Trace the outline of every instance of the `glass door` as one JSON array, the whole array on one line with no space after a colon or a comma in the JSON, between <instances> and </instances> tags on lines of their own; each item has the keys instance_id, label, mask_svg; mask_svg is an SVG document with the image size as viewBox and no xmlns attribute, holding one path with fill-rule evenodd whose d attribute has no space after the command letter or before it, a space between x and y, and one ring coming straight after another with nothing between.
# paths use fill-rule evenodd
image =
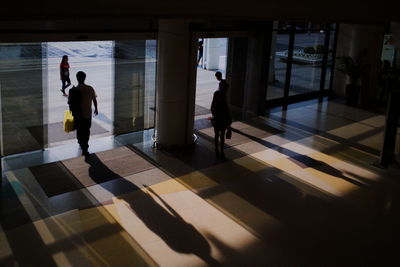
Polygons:
<instances>
[{"instance_id":1,"label":"glass door","mask_svg":"<svg viewBox=\"0 0 400 267\"><path fill-rule=\"evenodd\" d=\"M155 97L157 40L153 39L135 39L135 34L128 35L125 40L121 38L117 40L108 39L88 41L39 42L25 43L0 43L0 74L2 149L2 156L43 149L49 146L55 146L71 143L76 143L75 132L67 133L63 132L63 112L68 109L68 99L60 90L62 86L60 78L60 64L63 56L68 56L71 85L64 90L68 93L69 89L77 85L76 76L77 71L84 71L87 75L85 83L94 87L97 97L99 108L99 115L92 118L91 140L116 134L128 133L153 128L155 123ZM134 37L130 41L129 36Z\"/></svg>"},{"instance_id":2,"label":"glass door","mask_svg":"<svg viewBox=\"0 0 400 267\"><path fill-rule=\"evenodd\" d=\"M275 21L273 24L273 29L271 33L270 63L268 77L268 83L266 96L267 106L284 105L306 99L317 98L323 96L323 90L331 88L333 63L335 42L335 24L331 24L308 22L296 22Z\"/></svg>"},{"instance_id":3,"label":"glass door","mask_svg":"<svg viewBox=\"0 0 400 267\"><path fill-rule=\"evenodd\" d=\"M114 134L120 134L138 131L155 127L155 102L156 70L156 58L157 44L156 40L130 40L128 41L115 41L114 48L115 71L114 98Z\"/></svg>"},{"instance_id":4,"label":"glass door","mask_svg":"<svg viewBox=\"0 0 400 267\"><path fill-rule=\"evenodd\" d=\"M314 23L310 23L303 26L307 26L307 28L298 26L295 27L294 42L291 77L289 95L290 96L314 92L318 92L320 90L320 86L323 63L323 59L325 48L324 42L326 33L325 32L323 24Z\"/></svg>"},{"instance_id":5,"label":"glass door","mask_svg":"<svg viewBox=\"0 0 400 267\"><path fill-rule=\"evenodd\" d=\"M273 27L271 35L271 46L269 67L268 80L267 97L267 101L272 100L279 99L284 97L286 78L288 57L289 55L289 47L290 33L288 28L283 23L279 24L277 20L273 23Z\"/></svg>"}]
</instances>

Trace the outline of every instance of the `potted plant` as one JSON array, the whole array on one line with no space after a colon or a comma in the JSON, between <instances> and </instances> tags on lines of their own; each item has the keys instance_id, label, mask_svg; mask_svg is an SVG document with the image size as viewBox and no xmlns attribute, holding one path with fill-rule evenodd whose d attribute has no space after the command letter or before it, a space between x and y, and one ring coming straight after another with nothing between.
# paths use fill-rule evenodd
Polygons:
<instances>
[{"instance_id":1,"label":"potted plant","mask_svg":"<svg viewBox=\"0 0 400 267\"><path fill-rule=\"evenodd\" d=\"M345 74L349 77L350 82L345 86L345 92L346 104L354 106L357 106L360 92L360 86L358 82L361 76L362 70L362 66L360 60L356 60L349 56L342 57L337 57L338 61L337 66L337 70Z\"/></svg>"}]
</instances>

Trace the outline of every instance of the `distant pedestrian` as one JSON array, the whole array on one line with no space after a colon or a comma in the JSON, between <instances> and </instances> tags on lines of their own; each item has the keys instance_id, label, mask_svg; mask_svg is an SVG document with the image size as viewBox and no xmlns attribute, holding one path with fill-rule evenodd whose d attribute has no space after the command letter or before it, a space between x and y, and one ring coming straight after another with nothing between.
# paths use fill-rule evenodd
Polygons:
<instances>
[{"instance_id":1,"label":"distant pedestrian","mask_svg":"<svg viewBox=\"0 0 400 267\"><path fill-rule=\"evenodd\" d=\"M197 64L198 63L197 65L199 65L200 62L203 57L203 40L202 40L198 42L198 60Z\"/></svg>"},{"instance_id":2,"label":"distant pedestrian","mask_svg":"<svg viewBox=\"0 0 400 267\"><path fill-rule=\"evenodd\" d=\"M87 156L89 155L88 149L89 145L88 144L90 133L91 122L92 112L92 101L95 107L94 114L97 116L98 112L96 96L95 90L90 86L85 84L86 75L83 71L79 71L76 76L78 81L78 87L72 87L69 91L69 101L68 101L70 109L74 117L77 139L82 151L82 155Z\"/></svg>"},{"instance_id":3,"label":"distant pedestrian","mask_svg":"<svg viewBox=\"0 0 400 267\"><path fill-rule=\"evenodd\" d=\"M60 64L60 79L62 83L62 87L60 91L63 93L63 96L69 96L65 93L65 89L71 85L71 83L69 75L69 69L70 67L68 61L68 56L66 55L64 55Z\"/></svg>"},{"instance_id":4,"label":"distant pedestrian","mask_svg":"<svg viewBox=\"0 0 400 267\"><path fill-rule=\"evenodd\" d=\"M218 90L214 92L211 108L212 117L211 120L213 125L214 131L215 137L214 135L215 149L216 155L219 156L225 157L224 151L225 137L226 132L230 126L232 122L230 113L228 105L226 99L226 94L229 87L226 80L222 79L222 72L216 72L215 77L219 82L219 86Z\"/></svg>"}]
</instances>

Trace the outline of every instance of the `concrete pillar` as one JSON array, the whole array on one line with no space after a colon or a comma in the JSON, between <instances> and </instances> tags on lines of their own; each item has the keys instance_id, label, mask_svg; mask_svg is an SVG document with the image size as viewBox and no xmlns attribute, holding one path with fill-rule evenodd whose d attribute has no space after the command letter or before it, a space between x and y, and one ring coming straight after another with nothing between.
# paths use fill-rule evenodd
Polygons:
<instances>
[{"instance_id":1,"label":"concrete pillar","mask_svg":"<svg viewBox=\"0 0 400 267\"><path fill-rule=\"evenodd\" d=\"M380 164L386 167L392 162L395 157L396 149L396 144L397 130L399 121L400 113L400 109L398 108L398 104L400 100L400 91L396 88L391 88L395 90L390 93L388 101L388 105L385 124L384 137L380 157Z\"/></svg>"},{"instance_id":2,"label":"concrete pillar","mask_svg":"<svg viewBox=\"0 0 400 267\"><path fill-rule=\"evenodd\" d=\"M226 77L229 87L227 98L233 118L238 119L243 119L245 111L245 95L246 75L247 63L248 37L237 37L235 38L230 38L228 48L228 57L227 64Z\"/></svg>"},{"instance_id":3,"label":"concrete pillar","mask_svg":"<svg viewBox=\"0 0 400 267\"><path fill-rule=\"evenodd\" d=\"M398 104L400 100L400 81L393 78L392 83L393 83L389 97L387 110L385 127L384 136L381 153L380 164L383 166L387 166L395 159L400 163L400 141L396 145L397 137L397 131L399 122L400 114L400 109L398 108ZM398 52L400 49L400 23L391 23L391 33L393 36L393 44L396 51L398 51L394 55L393 62L397 68L400 66L400 57ZM397 158L395 156L397 153Z\"/></svg>"},{"instance_id":4,"label":"concrete pillar","mask_svg":"<svg viewBox=\"0 0 400 267\"><path fill-rule=\"evenodd\" d=\"M373 101L379 96L378 76L379 72L384 32L384 24L373 25L341 24L339 28L338 42L337 47L336 56L350 56L354 58L358 57L364 50L367 54L363 59L363 68L362 75L360 79L361 87L360 104L365 105ZM345 75L339 72L335 72L333 88L333 92L343 96L345 92L345 87L349 80Z\"/></svg>"},{"instance_id":5,"label":"concrete pillar","mask_svg":"<svg viewBox=\"0 0 400 267\"><path fill-rule=\"evenodd\" d=\"M245 89L246 93L245 102L245 110L247 116L261 115L265 114L266 102L266 90L268 82L268 71L270 54L268 53L270 45L270 40L266 33L260 33L255 36L250 37L248 43L246 78Z\"/></svg>"},{"instance_id":6,"label":"concrete pillar","mask_svg":"<svg viewBox=\"0 0 400 267\"><path fill-rule=\"evenodd\" d=\"M195 102L196 72L196 64L197 40L192 37L189 31L189 24L184 20L165 19L159 21L159 34L157 75L158 79L157 84L156 127L156 138L158 145L168 148L187 145L193 142L193 133Z\"/></svg>"},{"instance_id":7,"label":"concrete pillar","mask_svg":"<svg viewBox=\"0 0 400 267\"><path fill-rule=\"evenodd\" d=\"M206 57L207 59L206 64L206 68L209 70L217 70L219 67L219 61L220 39L216 38L209 38L211 39L206 39L206 47L207 47L206 51L207 55Z\"/></svg>"},{"instance_id":8,"label":"concrete pillar","mask_svg":"<svg viewBox=\"0 0 400 267\"><path fill-rule=\"evenodd\" d=\"M400 22L392 22L390 28L391 26L391 32L393 36L394 47L395 49L395 54L393 60L393 62L396 66L398 69L400 66Z\"/></svg>"}]
</instances>

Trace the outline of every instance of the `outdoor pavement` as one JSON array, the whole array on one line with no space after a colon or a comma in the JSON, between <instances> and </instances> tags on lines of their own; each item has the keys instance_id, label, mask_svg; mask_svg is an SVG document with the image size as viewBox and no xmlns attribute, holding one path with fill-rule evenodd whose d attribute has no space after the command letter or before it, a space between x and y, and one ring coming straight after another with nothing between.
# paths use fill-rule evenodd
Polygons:
<instances>
[{"instance_id":1,"label":"outdoor pavement","mask_svg":"<svg viewBox=\"0 0 400 267\"><path fill-rule=\"evenodd\" d=\"M214 93L218 88L219 83L217 79L216 81L215 75L215 71L213 71L205 70L201 68L197 68L197 72L196 95L196 105L200 106L209 110L210 109L213 96Z\"/></svg>"}]
</instances>

